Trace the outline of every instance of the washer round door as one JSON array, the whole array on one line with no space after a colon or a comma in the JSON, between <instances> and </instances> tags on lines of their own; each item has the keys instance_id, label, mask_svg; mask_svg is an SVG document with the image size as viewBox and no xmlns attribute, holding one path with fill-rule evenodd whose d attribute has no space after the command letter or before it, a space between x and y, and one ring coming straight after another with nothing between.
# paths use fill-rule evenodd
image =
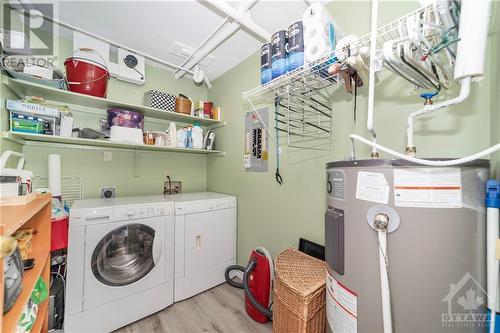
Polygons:
<instances>
[{"instance_id":1,"label":"washer round door","mask_svg":"<svg viewBox=\"0 0 500 333\"><path fill-rule=\"evenodd\" d=\"M92 271L95 277L102 283L109 286L125 286L133 283L143 278L154 268L160 254L155 249L155 230L146 225L140 224L127 224L119 227L111 231L102 238L93 251L91 262Z\"/></svg>"}]
</instances>

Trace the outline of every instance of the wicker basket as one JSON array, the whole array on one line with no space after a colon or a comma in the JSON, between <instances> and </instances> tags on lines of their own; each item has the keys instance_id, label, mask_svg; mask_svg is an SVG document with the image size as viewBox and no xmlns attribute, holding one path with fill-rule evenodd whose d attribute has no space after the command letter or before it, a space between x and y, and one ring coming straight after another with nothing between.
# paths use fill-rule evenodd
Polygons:
<instances>
[{"instance_id":1,"label":"wicker basket","mask_svg":"<svg viewBox=\"0 0 500 333\"><path fill-rule=\"evenodd\" d=\"M287 249L277 256L275 263L275 270L273 316L273 333L295 332L299 333L306 332L325 332L325 285L326 267L324 261L319 260L294 249Z\"/></svg>"}]
</instances>

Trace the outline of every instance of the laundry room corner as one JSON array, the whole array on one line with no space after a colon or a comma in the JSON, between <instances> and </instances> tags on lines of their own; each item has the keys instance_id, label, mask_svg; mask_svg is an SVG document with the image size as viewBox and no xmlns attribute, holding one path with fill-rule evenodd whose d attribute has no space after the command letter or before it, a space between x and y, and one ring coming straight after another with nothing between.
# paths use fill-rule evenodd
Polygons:
<instances>
[{"instance_id":1,"label":"laundry room corner","mask_svg":"<svg viewBox=\"0 0 500 333\"><path fill-rule=\"evenodd\" d=\"M324 164L332 160L344 160L350 156L351 151L350 132L368 136L366 126L367 89L357 96L357 117L354 123L353 95L346 95L342 88L334 90L333 123L334 147L329 153L286 147L280 155L280 172L284 179L283 186L277 183L274 176L276 167L275 160L271 159L268 172L245 172L243 161L245 142L241 135L245 129L245 113L252 110L240 93L255 87L260 82L260 53L256 53L214 81L214 87L208 91L209 99L217 100L226 111L226 120L232 125L219 130L222 148L226 153L225 159L208 159L208 190L232 194L238 196L238 263L246 263L248 254L255 245L266 246L275 257L284 247L296 246L300 236L322 244L324 239L324 212L326 208L322 193L315 189L324 187ZM426 157L451 157L471 154L498 141L498 113L490 112L490 105L499 94L492 91L499 86L492 83L499 77L486 76L472 88L471 97L463 103L435 115L423 118L416 128L419 138L419 151ZM422 106L421 98L416 98L413 88L401 89L404 84L401 78L383 72L375 93L376 99L375 108L382 111L376 113L374 122L378 128L378 142L404 152L405 146L401 138L405 136L406 128L400 125L405 123L409 114ZM359 34L370 30L370 21L358 21L349 16L338 14L344 12L357 12L361 16L370 14L370 1L342 2L330 2L326 7L335 18L340 29ZM415 1L382 1L379 5L379 25L387 24L401 15L419 7L419 3ZM487 70L493 72L497 66L495 42L488 44L486 64ZM365 156L370 154L370 147L363 145L356 145L357 154ZM458 85L443 93L450 99L458 94ZM498 21L500 3L495 2L494 21ZM276 152L274 144L270 141L270 156L275 156ZM498 39L498 33L491 33L489 40ZM274 106L268 103L269 112L274 111ZM270 118L270 127L275 123ZM446 134L453 134L452 140Z\"/></svg>"},{"instance_id":2,"label":"laundry room corner","mask_svg":"<svg viewBox=\"0 0 500 333\"><path fill-rule=\"evenodd\" d=\"M58 152L61 156L62 176L67 178L78 177L82 190L81 196L85 198L98 198L101 194L99 190L103 187L115 187L117 195L125 196L149 194L153 192L159 194L163 193L165 172L169 173L171 177L182 180L183 191L205 191L207 187L207 156L203 155L180 154L173 152L159 152L141 151L137 153L132 150L114 149L77 149L63 144L58 146ZM175 79L169 69L162 65L147 61L145 66L147 79L145 85L139 86L114 79L109 80L106 98L118 100L137 105L143 104L145 92L159 87L175 95L184 94L195 100L206 100L208 90L205 85L198 86L189 78ZM33 171L34 175L46 179L48 175L48 155L54 153L54 149L41 144L23 145L1 138L2 151L9 150L23 152L28 156L25 167ZM61 27L58 39L58 64L61 68L64 60L72 55L73 50L71 34L67 29ZM93 108L80 105L72 105L73 109L87 111L85 115L75 120L75 127L91 127L101 116ZM5 108L5 99L16 99L15 93L6 85L2 85L2 117L1 122L3 131L7 131L9 125L8 112ZM145 117L145 124L154 131L169 125L167 121ZM111 153L111 161L104 161L104 151Z\"/></svg>"},{"instance_id":3,"label":"laundry room corner","mask_svg":"<svg viewBox=\"0 0 500 333\"><path fill-rule=\"evenodd\" d=\"M0 261L0 333L374 333L500 333L500 0L0 0Z\"/></svg>"}]
</instances>

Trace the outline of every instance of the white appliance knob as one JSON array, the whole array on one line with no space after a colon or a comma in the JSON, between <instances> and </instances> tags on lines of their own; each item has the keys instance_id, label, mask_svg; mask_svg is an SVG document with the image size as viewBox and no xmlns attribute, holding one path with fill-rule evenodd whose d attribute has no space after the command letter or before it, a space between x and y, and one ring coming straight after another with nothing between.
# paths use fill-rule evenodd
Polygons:
<instances>
[{"instance_id":1,"label":"white appliance knob","mask_svg":"<svg viewBox=\"0 0 500 333\"><path fill-rule=\"evenodd\" d=\"M130 210L126 212L127 216L132 216L136 213L135 212L134 210Z\"/></svg>"}]
</instances>

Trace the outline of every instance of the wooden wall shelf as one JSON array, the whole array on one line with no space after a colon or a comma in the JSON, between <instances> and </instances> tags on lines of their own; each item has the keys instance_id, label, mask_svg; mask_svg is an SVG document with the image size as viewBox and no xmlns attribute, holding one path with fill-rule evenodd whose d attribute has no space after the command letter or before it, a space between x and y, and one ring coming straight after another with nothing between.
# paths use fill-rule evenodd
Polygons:
<instances>
[{"instance_id":1,"label":"wooden wall shelf","mask_svg":"<svg viewBox=\"0 0 500 333\"><path fill-rule=\"evenodd\" d=\"M13 234L16 230L24 228L32 228L34 231L32 242L32 249L29 257L35 259L35 266L30 270L24 271L22 291L13 307L5 314L1 318L1 333L12 333L16 331L17 324L21 315L39 277L43 279L48 287L50 284L50 260L51 204L51 194L38 195L38 197L27 205L17 206L5 206L1 207L0 216L0 230L2 235L8 236ZM48 330L48 299L47 299L39 305L37 316L32 332L42 332L46 333ZM3 292L4 288L3 269L1 275L0 295L2 300L0 310L3 314Z\"/></svg>"}]
</instances>

